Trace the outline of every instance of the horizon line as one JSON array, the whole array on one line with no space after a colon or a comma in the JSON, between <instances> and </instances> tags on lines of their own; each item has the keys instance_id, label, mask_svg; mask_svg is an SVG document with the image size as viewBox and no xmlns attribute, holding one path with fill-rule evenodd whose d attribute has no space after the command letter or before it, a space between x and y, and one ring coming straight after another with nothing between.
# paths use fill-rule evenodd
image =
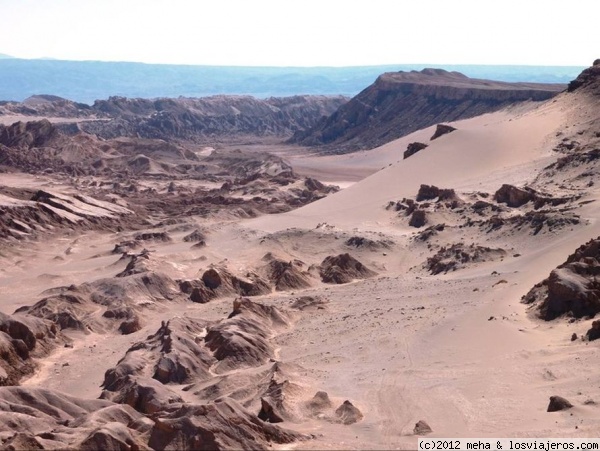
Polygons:
<instances>
[{"instance_id":1,"label":"horizon line","mask_svg":"<svg viewBox=\"0 0 600 451\"><path fill-rule=\"evenodd\" d=\"M417 63L410 62L398 63L362 64L338 65L259 65L237 64L212 64L190 63L175 63L149 62L125 60L111 60L89 59L75 60L50 57L30 57L32 58L20 57L1 53L0 62L4 60L39 61L50 62L94 63L135 64L154 66L175 66L198 67L216 67L239 68L279 68L284 69L288 68L299 69L316 69L323 68L334 69L357 68L371 68L391 66L422 66L425 68L436 68L442 66L454 66L458 67L469 66L502 67L550 67L575 68L590 67L585 65L540 64L494 63Z\"/></svg>"}]
</instances>

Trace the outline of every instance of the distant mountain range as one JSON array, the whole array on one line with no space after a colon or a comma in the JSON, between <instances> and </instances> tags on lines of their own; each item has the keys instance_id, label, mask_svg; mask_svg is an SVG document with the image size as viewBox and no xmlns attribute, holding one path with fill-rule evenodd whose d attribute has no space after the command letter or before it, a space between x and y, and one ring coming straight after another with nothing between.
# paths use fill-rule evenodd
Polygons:
<instances>
[{"instance_id":1,"label":"distant mountain range","mask_svg":"<svg viewBox=\"0 0 600 451\"><path fill-rule=\"evenodd\" d=\"M35 94L49 94L89 104L95 100L117 95L131 98L184 97L200 97L218 94L246 94L260 98L288 96L302 94L337 95L353 96L374 82L380 74L385 72L421 70L427 67L439 67L449 71L458 71L470 77L511 82L566 83L575 78L583 68L578 66L492 66L470 65L395 65L352 67L256 67L165 65L124 62L70 61L42 59L20 59L0 55L0 100L21 101Z\"/></svg>"}]
</instances>

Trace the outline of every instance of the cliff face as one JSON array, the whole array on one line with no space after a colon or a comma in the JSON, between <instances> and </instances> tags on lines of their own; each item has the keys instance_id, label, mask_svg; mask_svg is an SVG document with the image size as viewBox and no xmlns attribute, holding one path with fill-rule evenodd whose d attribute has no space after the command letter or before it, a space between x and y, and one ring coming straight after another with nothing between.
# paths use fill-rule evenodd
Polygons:
<instances>
[{"instance_id":1,"label":"cliff face","mask_svg":"<svg viewBox=\"0 0 600 451\"><path fill-rule=\"evenodd\" d=\"M591 67L586 69L574 80L569 83L568 87L568 91L571 92L578 90L584 90L595 95L600 96L600 59L596 59Z\"/></svg>"},{"instance_id":2,"label":"cliff face","mask_svg":"<svg viewBox=\"0 0 600 451\"><path fill-rule=\"evenodd\" d=\"M349 99L342 96L300 96L260 99L249 96L227 96L223 95L201 98L130 99L123 97L111 97L106 100L98 100L91 106L76 103L53 96L35 96L21 103L7 102L0 104L0 114L23 114L31 116L46 116L83 118L87 120L60 126L61 131L71 134L83 131L108 139L119 137L132 137L185 140L195 142L202 142L207 138L220 140L243 135L290 137L294 132L311 127L324 117L330 115Z\"/></svg>"},{"instance_id":3,"label":"cliff face","mask_svg":"<svg viewBox=\"0 0 600 451\"><path fill-rule=\"evenodd\" d=\"M312 146L323 146L326 153L345 153L361 149L368 149L376 147L420 129L439 123L467 118L494 111L515 103L528 100L541 101L549 99L566 87L558 84L506 83L468 78L464 74L437 69L425 69L420 71L389 73L381 75L374 83L341 107L333 114L308 130L297 132L291 140L296 143Z\"/></svg>"}]
</instances>

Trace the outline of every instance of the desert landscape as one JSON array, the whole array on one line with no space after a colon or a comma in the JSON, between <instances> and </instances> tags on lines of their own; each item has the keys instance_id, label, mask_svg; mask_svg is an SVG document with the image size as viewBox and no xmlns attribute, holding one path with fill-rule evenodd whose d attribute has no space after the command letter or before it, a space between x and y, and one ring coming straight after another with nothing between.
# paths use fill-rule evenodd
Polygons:
<instances>
[{"instance_id":1,"label":"desert landscape","mask_svg":"<svg viewBox=\"0 0 600 451\"><path fill-rule=\"evenodd\" d=\"M514 83L476 79L440 69L385 73L355 97L311 95L262 99L239 95L145 99L113 97L86 105L49 94L0 103L0 449L186 449L416 449L418 437L597 437L600 433L600 382L592 364L600 355L600 284L600 187L600 59L568 84Z\"/></svg>"}]
</instances>

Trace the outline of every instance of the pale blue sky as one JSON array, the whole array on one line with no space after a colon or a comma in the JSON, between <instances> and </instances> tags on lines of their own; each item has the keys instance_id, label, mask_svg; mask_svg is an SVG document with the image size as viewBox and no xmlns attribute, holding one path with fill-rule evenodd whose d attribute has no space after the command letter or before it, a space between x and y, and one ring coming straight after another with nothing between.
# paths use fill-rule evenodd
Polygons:
<instances>
[{"instance_id":1,"label":"pale blue sky","mask_svg":"<svg viewBox=\"0 0 600 451\"><path fill-rule=\"evenodd\" d=\"M211 0L0 0L0 53L26 58L47 57L61 59L221 65L330 66L414 63L473 64L589 65L600 56L599 39L596 31L600 8L600 0L478 0L416 0L412 1L356 0Z\"/></svg>"}]
</instances>

